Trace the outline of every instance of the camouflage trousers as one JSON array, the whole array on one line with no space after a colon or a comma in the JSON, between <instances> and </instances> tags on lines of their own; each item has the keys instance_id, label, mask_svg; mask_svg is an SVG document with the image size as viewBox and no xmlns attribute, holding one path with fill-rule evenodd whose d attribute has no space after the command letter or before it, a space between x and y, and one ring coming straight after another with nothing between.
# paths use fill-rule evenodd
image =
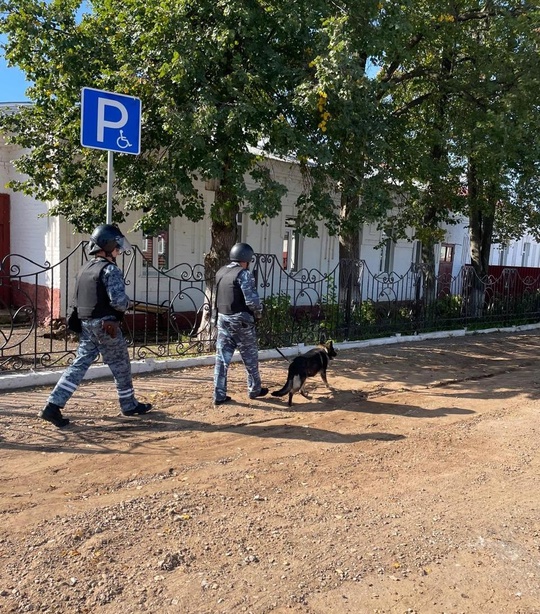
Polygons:
<instances>
[{"instance_id":1,"label":"camouflage trousers","mask_svg":"<svg viewBox=\"0 0 540 614\"><path fill-rule=\"evenodd\" d=\"M247 384L249 396L258 394L261 389L261 381L259 369L257 335L254 323L245 320L243 314L225 315L219 314L218 319L218 329L216 345L216 356L214 376L214 401L219 401L225 399L227 391L227 375L229 366L235 350L239 351L247 373Z\"/></svg>"},{"instance_id":2,"label":"camouflage trousers","mask_svg":"<svg viewBox=\"0 0 540 614\"><path fill-rule=\"evenodd\" d=\"M122 411L134 409L137 405L132 382L131 366L126 342L120 330L119 330L115 339L110 336L102 329L102 319L92 319L82 322L82 326L76 358L63 374L47 400L63 408L74 393L86 374L89 368L100 353L103 357L103 362L109 366L115 382L120 405Z\"/></svg>"}]
</instances>

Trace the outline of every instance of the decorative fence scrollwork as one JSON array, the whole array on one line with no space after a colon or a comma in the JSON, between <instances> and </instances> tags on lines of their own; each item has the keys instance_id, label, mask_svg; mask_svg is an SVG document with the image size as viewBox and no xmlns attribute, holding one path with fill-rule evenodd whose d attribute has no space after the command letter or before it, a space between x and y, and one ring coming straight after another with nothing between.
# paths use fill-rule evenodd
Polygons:
<instances>
[{"instance_id":1,"label":"decorative fence scrollwork","mask_svg":"<svg viewBox=\"0 0 540 614\"><path fill-rule=\"evenodd\" d=\"M258 325L260 349L289 346L300 343L313 344L330 338L336 341L357 340L400 333L405 334L470 327L504 326L538 321L540 317L540 270L496 266L485 279L478 279L472 267L464 266L454 278L448 274L435 277L426 266L412 266L403 275L392 272L372 273L364 261L346 259L327 271L305 268L292 272L284 270L277 256L257 253L251 265L264 306L264 317ZM85 241L58 263L41 265L18 254L10 254L0 262L0 371L16 371L66 366L75 356L77 338L66 330L64 318L72 295L76 274L88 257ZM137 247L119 258L133 306L126 314L123 327L133 359L178 357L214 352L215 330L212 315L212 288L203 265L182 263L167 270L158 270L148 263Z\"/></svg>"}]
</instances>

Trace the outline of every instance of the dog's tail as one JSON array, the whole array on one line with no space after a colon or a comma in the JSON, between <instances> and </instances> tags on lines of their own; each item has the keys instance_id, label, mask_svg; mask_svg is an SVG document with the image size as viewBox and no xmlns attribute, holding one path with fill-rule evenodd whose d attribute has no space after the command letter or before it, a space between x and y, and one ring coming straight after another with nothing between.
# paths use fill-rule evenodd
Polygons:
<instances>
[{"instance_id":1,"label":"dog's tail","mask_svg":"<svg viewBox=\"0 0 540 614\"><path fill-rule=\"evenodd\" d=\"M279 397L284 396L289 393L292 389L293 385L293 379L288 377L287 381L283 387L283 388L277 391L273 391L271 394L274 396Z\"/></svg>"}]
</instances>

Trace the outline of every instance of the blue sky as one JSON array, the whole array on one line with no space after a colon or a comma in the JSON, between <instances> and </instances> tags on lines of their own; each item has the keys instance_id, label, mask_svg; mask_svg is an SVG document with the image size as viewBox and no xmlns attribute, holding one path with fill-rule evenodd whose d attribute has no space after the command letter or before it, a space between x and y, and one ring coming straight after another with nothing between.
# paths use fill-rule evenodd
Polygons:
<instances>
[{"instance_id":1,"label":"blue sky","mask_svg":"<svg viewBox=\"0 0 540 614\"><path fill-rule=\"evenodd\" d=\"M7 35L0 35L0 103L5 102L21 102L28 101L25 91L30 84L26 81L24 73L19 68L8 68L5 59L2 45L6 43L7 39ZM84 13L91 12L91 7L86 0L82 0L79 8L77 11L77 17L80 19Z\"/></svg>"},{"instance_id":2,"label":"blue sky","mask_svg":"<svg viewBox=\"0 0 540 614\"><path fill-rule=\"evenodd\" d=\"M21 102L29 100L25 95L25 91L29 85L25 78L24 73L17 68L8 68L5 59L2 48L0 51L0 102ZM0 36L0 46L6 41L6 36Z\"/></svg>"}]
</instances>

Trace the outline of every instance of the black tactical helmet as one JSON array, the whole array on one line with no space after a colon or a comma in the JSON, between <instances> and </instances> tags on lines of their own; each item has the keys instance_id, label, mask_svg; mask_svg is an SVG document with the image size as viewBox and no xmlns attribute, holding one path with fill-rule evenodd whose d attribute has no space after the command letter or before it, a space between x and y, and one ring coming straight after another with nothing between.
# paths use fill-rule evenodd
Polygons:
<instances>
[{"instance_id":1,"label":"black tactical helmet","mask_svg":"<svg viewBox=\"0 0 540 614\"><path fill-rule=\"evenodd\" d=\"M109 254L117 247L121 252L129 248L129 244L120 230L115 226L108 224L104 224L95 228L90 238L89 249L89 254L95 254L102 250Z\"/></svg>"},{"instance_id":2,"label":"black tactical helmet","mask_svg":"<svg viewBox=\"0 0 540 614\"><path fill-rule=\"evenodd\" d=\"M249 263L254 255L254 250L249 244L245 243L237 243L231 248L229 257L231 261L241 262L245 262Z\"/></svg>"}]
</instances>

